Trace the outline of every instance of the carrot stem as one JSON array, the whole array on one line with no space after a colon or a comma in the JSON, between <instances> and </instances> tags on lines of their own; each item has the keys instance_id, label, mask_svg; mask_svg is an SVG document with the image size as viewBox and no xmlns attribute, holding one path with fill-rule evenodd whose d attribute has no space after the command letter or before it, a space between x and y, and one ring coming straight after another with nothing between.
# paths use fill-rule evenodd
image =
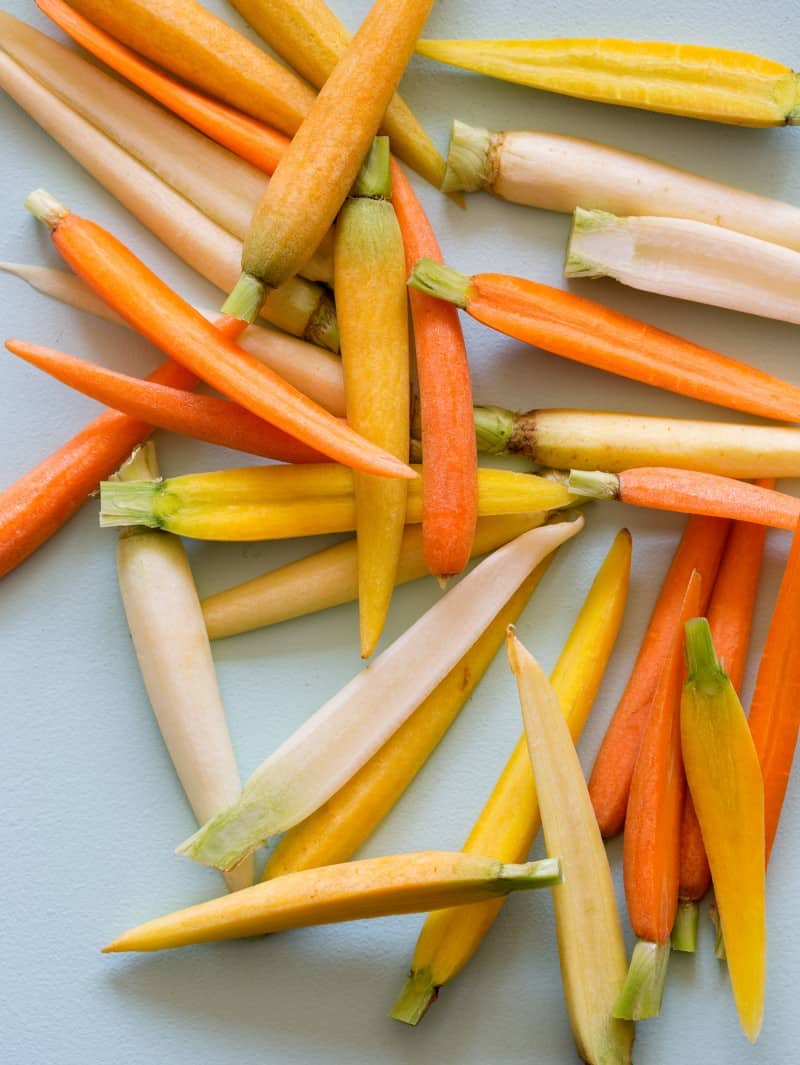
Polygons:
<instances>
[{"instance_id":1,"label":"carrot stem","mask_svg":"<svg viewBox=\"0 0 800 1065\"><path fill-rule=\"evenodd\" d=\"M671 936L671 949L692 954L696 951L699 910L699 904L694 900L683 898L679 902Z\"/></svg>"}]
</instances>

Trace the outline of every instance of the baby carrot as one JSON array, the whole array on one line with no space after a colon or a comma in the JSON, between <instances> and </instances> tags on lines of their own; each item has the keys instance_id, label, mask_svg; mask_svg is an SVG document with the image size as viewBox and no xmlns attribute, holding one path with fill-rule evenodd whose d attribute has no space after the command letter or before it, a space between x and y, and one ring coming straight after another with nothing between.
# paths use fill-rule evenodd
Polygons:
<instances>
[{"instance_id":1,"label":"baby carrot","mask_svg":"<svg viewBox=\"0 0 800 1065\"><path fill-rule=\"evenodd\" d=\"M579 296L528 280L496 274L481 274L470 277L430 260L422 260L415 266L408 283L422 291L461 307L477 320L501 332L574 361L687 396L769 418L790 421L800 421L800 389L763 372Z\"/></svg>"},{"instance_id":2,"label":"baby carrot","mask_svg":"<svg viewBox=\"0 0 800 1065\"><path fill-rule=\"evenodd\" d=\"M402 237L391 201L388 137L375 138L336 225L334 248L334 272L348 423L353 430L400 459L409 458L409 359L407 291ZM360 641L362 658L371 656L383 630L393 591L405 521L407 488L405 482L356 473L354 480L358 552Z\"/></svg>"},{"instance_id":3,"label":"baby carrot","mask_svg":"<svg viewBox=\"0 0 800 1065\"><path fill-rule=\"evenodd\" d=\"M128 376L51 349L17 340L8 340L5 345L8 350L64 383L110 407L153 426L259 456L292 463L323 462L325 457L230 400L215 396L196 395L182 389Z\"/></svg>"},{"instance_id":4,"label":"baby carrot","mask_svg":"<svg viewBox=\"0 0 800 1065\"><path fill-rule=\"evenodd\" d=\"M114 310L157 346L252 412L330 456L377 475L408 478L415 476L407 466L362 438L296 390L268 368L224 336L154 274L110 233L88 220L73 214L41 189L28 197L27 206L51 230L51 238L64 259Z\"/></svg>"},{"instance_id":5,"label":"baby carrot","mask_svg":"<svg viewBox=\"0 0 800 1065\"><path fill-rule=\"evenodd\" d=\"M226 312L253 322L268 291L294 275L322 240L345 199L414 48L415 43L434 0L377 0L326 82L276 170L255 213L243 248L242 275L224 306Z\"/></svg>"},{"instance_id":6,"label":"baby carrot","mask_svg":"<svg viewBox=\"0 0 800 1065\"><path fill-rule=\"evenodd\" d=\"M209 137L268 174L273 173L290 140L284 135L244 113L188 86L162 72L68 6L63 0L36 0L37 6L58 26L84 48L146 93Z\"/></svg>"},{"instance_id":7,"label":"baby carrot","mask_svg":"<svg viewBox=\"0 0 800 1065\"><path fill-rule=\"evenodd\" d=\"M624 823L631 781L641 741L657 686L678 620L686 588L693 570L697 570L702 578L703 600L699 609L704 610L715 580L729 528L729 522L708 518L692 517L688 521L653 610L630 677L603 739L589 780L589 790L596 816L603 835L608 838L619 833Z\"/></svg>"},{"instance_id":8,"label":"baby carrot","mask_svg":"<svg viewBox=\"0 0 800 1065\"><path fill-rule=\"evenodd\" d=\"M473 426L471 383L463 334L456 308L413 289L410 294L420 398L420 408L426 477L423 492L423 536L427 565L435 576L445 578L462 571L469 557L477 514L477 462L475 432ZM434 232L418 199L398 164L392 163L393 201L403 235L407 272L423 256L441 262L441 254Z\"/></svg>"},{"instance_id":9,"label":"baby carrot","mask_svg":"<svg viewBox=\"0 0 800 1065\"><path fill-rule=\"evenodd\" d=\"M685 788L680 739L680 697L683 678L683 632L685 622L697 615L701 594L701 576L694 570L686 589L679 619L673 630L670 649L664 664L641 741L631 782L624 834L624 882L629 915L637 940L624 985L614 1009L614 1016L635 1021L656 1016L660 1011L670 951L670 936L678 904L681 817Z\"/></svg>"}]
</instances>

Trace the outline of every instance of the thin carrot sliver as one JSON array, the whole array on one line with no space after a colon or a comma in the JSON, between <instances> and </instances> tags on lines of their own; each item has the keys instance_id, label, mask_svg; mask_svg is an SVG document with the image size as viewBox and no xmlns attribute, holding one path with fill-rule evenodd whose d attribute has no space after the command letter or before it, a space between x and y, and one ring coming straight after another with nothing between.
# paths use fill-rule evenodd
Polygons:
<instances>
[{"instance_id":1,"label":"thin carrot sliver","mask_svg":"<svg viewBox=\"0 0 800 1065\"><path fill-rule=\"evenodd\" d=\"M716 519L694 517L689 519L652 613L630 677L603 739L589 782L589 791L601 831L608 838L622 831L628 801L630 785L642 736L663 665L666 659L691 573L696 569L702 577L702 600L699 612L704 612L715 579L730 523Z\"/></svg>"},{"instance_id":2,"label":"thin carrot sliver","mask_svg":"<svg viewBox=\"0 0 800 1065\"><path fill-rule=\"evenodd\" d=\"M461 572L469 560L477 517L477 454L472 405L472 391L465 344L457 310L454 306L409 288L414 330L422 427L424 478L422 532L426 564L434 575L445 577ZM398 163L392 159L393 202L402 232L408 271L423 256L442 262L441 251L430 223L413 189Z\"/></svg>"}]
</instances>

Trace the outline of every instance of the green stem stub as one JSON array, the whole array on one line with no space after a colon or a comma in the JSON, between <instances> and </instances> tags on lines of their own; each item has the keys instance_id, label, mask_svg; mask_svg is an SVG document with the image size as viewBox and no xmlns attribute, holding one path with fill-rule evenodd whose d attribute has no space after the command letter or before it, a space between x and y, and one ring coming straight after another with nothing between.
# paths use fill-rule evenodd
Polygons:
<instances>
[{"instance_id":1,"label":"green stem stub","mask_svg":"<svg viewBox=\"0 0 800 1065\"><path fill-rule=\"evenodd\" d=\"M151 528L159 528L161 523L155 512L155 500L160 488L160 483L146 480L134 481L109 480L100 483L101 499L100 522L101 527L115 527L139 525Z\"/></svg>"},{"instance_id":2,"label":"green stem stub","mask_svg":"<svg viewBox=\"0 0 800 1065\"><path fill-rule=\"evenodd\" d=\"M680 899L671 936L671 945L673 950L690 953L696 953L699 907L697 902L687 899Z\"/></svg>"},{"instance_id":3,"label":"green stem stub","mask_svg":"<svg viewBox=\"0 0 800 1065\"><path fill-rule=\"evenodd\" d=\"M468 308L471 277L429 258L423 258L417 262L412 271L408 283L412 287L426 294L449 302L462 309Z\"/></svg>"},{"instance_id":4,"label":"green stem stub","mask_svg":"<svg viewBox=\"0 0 800 1065\"><path fill-rule=\"evenodd\" d=\"M637 1021L657 1016L660 1011L670 952L670 940L658 944L640 939L635 946L624 985L613 1011L614 1018Z\"/></svg>"},{"instance_id":5,"label":"green stem stub","mask_svg":"<svg viewBox=\"0 0 800 1065\"><path fill-rule=\"evenodd\" d=\"M496 455L506 453L509 449L509 443L514 427L514 416L511 411L493 406L474 406L473 411L478 451L487 454Z\"/></svg>"},{"instance_id":6,"label":"green stem stub","mask_svg":"<svg viewBox=\"0 0 800 1065\"><path fill-rule=\"evenodd\" d=\"M433 984L430 966L416 972L412 970L390 1012L390 1016L394 1019L413 1026L418 1024L438 995L438 990Z\"/></svg>"},{"instance_id":7,"label":"green stem stub","mask_svg":"<svg viewBox=\"0 0 800 1065\"><path fill-rule=\"evenodd\" d=\"M251 324L256 320L267 294L267 289L264 283L253 275L243 272L221 308L222 313L247 322Z\"/></svg>"},{"instance_id":8,"label":"green stem stub","mask_svg":"<svg viewBox=\"0 0 800 1065\"><path fill-rule=\"evenodd\" d=\"M56 228L62 219L70 213L68 208L62 204L44 189L37 189L30 193L26 199L24 205L34 216L38 220L47 225L51 230Z\"/></svg>"},{"instance_id":9,"label":"green stem stub","mask_svg":"<svg viewBox=\"0 0 800 1065\"><path fill-rule=\"evenodd\" d=\"M575 494L595 499L618 499L620 492L620 480L615 474L597 471L570 470L567 487Z\"/></svg>"},{"instance_id":10,"label":"green stem stub","mask_svg":"<svg viewBox=\"0 0 800 1065\"><path fill-rule=\"evenodd\" d=\"M709 917L714 927L715 933L715 957L721 961L726 961L727 959L721 921L718 908L714 902L709 907Z\"/></svg>"},{"instance_id":11,"label":"green stem stub","mask_svg":"<svg viewBox=\"0 0 800 1065\"><path fill-rule=\"evenodd\" d=\"M451 136L442 188L445 193L464 191L470 192L485 188L490 184L492 167L490 160L495 134L485 128L473 127L454 119L451 129Z\"/></svg>"},{"instance_id":12,"label":"green stem stub","mask_svg":"<svg viewBox=\"0 0 800 1065\"><path fill-rule=\"evenodd\" d=\"M685 623L685 634L687 669L687 685L692 685L705 694L714 694L730 682L716 654L708 621L704 618L692 618Z\"/></svg>"},{"instance_id":13,"label":"green stem stub","mask_svg":"<svg viewBox=\"0 0 800 1065\"><path fill-rule=\"evenodd\" d=\"M373 140L362 165L352 189L351 196L356 197L391 200L390 153L390 144L388 136L377 136Z\"/></svg>"}]
</instances>

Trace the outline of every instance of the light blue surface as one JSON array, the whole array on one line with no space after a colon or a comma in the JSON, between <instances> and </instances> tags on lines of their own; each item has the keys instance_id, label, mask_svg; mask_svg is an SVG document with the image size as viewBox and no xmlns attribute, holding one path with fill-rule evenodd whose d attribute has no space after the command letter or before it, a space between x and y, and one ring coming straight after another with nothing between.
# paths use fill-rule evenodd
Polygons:
<instances>
[{"instance_id":1,"label":"light blue surface","mask_svg":"<svg viewBox=\"0 0 800 1065\"><path fill-rule=\"evenodd\" d=\"M193 824L144 697L116 588L113 531L100 531L92 502L51 543L3 581L0 595L2 843L2 934L0 1060L6 1065L139 1065L146 1062L282 1065L515 1065L577 1061L564 1012L549 897L545 892L512 899L471 967L446 990L416 1031L386 1018L408 965L421 918L414 916L294 932L266 940L190 949L153 957L101 957L100 945L129 925L218 892L217 875L171 855ZM403 89L442 149L451 117L499 128L540 128L591 137L800 203L800 130L757 131L704 124L547 96L419 61L413 61ZM798 1061L798 910L800 786L792 780L769 876L769 987L764 1031L751 1049L738 1028L724 969L714 960L711 926L702 918L699 954L673 957L662 1017L639 1027L634 1057L639 1065L736 1065ZM526 4L509 0L440 0L427 25L429 37L608 35L689 41L741 48L797 64L800 30L794 7L779 0L711 2ZM236 748L244 775L359 669L355 607L346 608L220 643L214 648ZM499 659L427 767L362 853L459 847L521 728L508 667ZM580 750L587 768L620 693L682 520L610 505L593 508L586 533L562 552L519 625L520 636L551 666L599 561L622 522L634 533L634 572L624 629ZM133 220L11 102L1 98L0 258L59 265L44 231L21 208L26 192L43 184L77 211L109 226L183 293L207 303L218 297ZM723 413L537 353L466 321L477 399L517 407L566 405L718 417ZM569 220L474 195L465 214L417 182L450 262L463 270L494 269L559 284ZM581 283L576 290L799 382L796 328L636 293L609 282ZM11 481L95 416L97 406L6 355L1 362L0 485ZM131 335L45 300L14 280L0 276L3 338L18 335L141 374L155 363L155 353ZM201 592L216 590L311 550L311 543L239 546L189 545ZM233 464L241 457L160 434L159 449L166 474ZM763 640L787 545L786 535L771 533L754 641L755 658ZM385 640L395 637L440 594L432 580L397 591ZM5 0L5 8L44 29L46 22L30 1ZM368 8L367 0L336 0L335 7L352 27ZM609 848L621 898L620 845ZM239 26L236 14L217 0L211 5Z\"/></svg>"}]
</instances>

